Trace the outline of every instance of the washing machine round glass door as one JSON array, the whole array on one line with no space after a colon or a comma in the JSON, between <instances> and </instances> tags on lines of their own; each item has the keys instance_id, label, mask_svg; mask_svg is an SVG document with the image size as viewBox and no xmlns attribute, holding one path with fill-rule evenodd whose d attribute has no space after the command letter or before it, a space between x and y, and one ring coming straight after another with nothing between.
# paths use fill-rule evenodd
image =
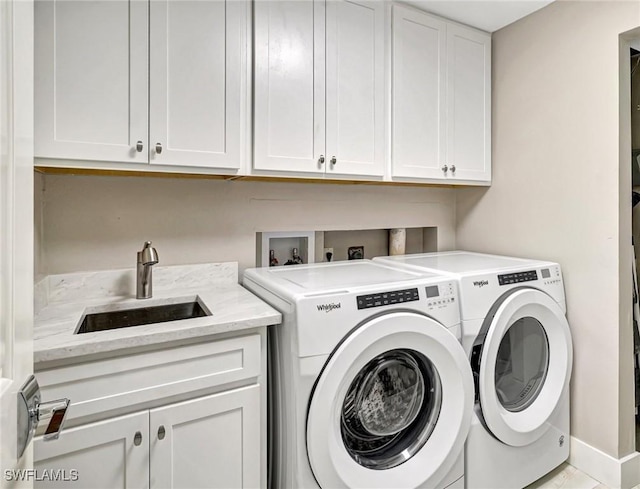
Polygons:
<instances>
[{"instance_id":1,"label":"washing machine round glass door","mask_svg":"<svg viewBox=\"0 0 640 489\"><path fill-rule=\"evenodd\" d=\"M511 446L522 446L530 444L542 436L549 427L547 422L556 409L569 384L572 362L572 342L568 323L562 310L552 298L541 291L531 288L521 288L510 291L494 304L483 325L472 350L471 363L477 383L478 399L481 414L485 425L497 439Z\"/></svg>"},{"instance_id":2,"label":"washing machine round glass door","mask_svg":"<svg viewBox=\"0 0 640 489\"><path fill-rule=\"evenodd\" d=\"M434 487L447 476L463 449L470 424L474 393L472 375L468 360L457 338L440 323L424 315L410 312L394 312L375 317L356 328L330 355L312 391L307 420L307 449L311 468L320 486L324 488L403 488Z\"/></svg>"}]
</instances>

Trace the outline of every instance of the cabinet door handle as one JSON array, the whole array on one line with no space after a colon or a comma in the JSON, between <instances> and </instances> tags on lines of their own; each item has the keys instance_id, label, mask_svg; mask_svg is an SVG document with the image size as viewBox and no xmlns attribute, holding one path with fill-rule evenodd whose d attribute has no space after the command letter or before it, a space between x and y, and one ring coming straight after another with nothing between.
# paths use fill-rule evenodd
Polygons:
<instances>
[{"instance_id":1,"label":"cabinet door handle","mask_svg":"<svg viewBox=\"0 0 640 489\"><path fill-rule=\"evenodd\" d=\"M325 159L324 155L320 155L319 160L318 158L318 163L321 165L325 163Z\"/></svg>"},{"instance_id":2,"label":"cabinet door handle","mask_svg":"<svg viewBox=\"0 0 640 489\"><path fill-rule=\"evenodd\" d=\"M161 154L162 152L162 144L160 143L156 143L155 150L157 154Z\"/></svg>"},{"instance_id":3,"label":"cabinet door handle","mask_svg":"<svg viewBox=\"0 0 640 489\"><path fill-rule=\"evenodd\" d=\"M336 157L334 156L333 155L330 161L332 165L336 165L337 161Z\"/></svg>"},{"instance_id":4,"label":"cabinet door handle","mask_svg":"<svg viewBox=\"0 0 640 489\"><path fill-rule=\"evenodd\" d=\"M158 431L157 435L159 440L161 440L165 438L166 430L165 432L165 427L162 425L161 425L158 430Z\"/></svg>"},{"instance_id":5,"label":"cabinet door handle","mask_svg":"<svg viewBox=\"0 0 640 489\"><path fill-rule=\"evenodd\" d=\"M143 150L143 143L140 139L136 144L136 151L138 152L142 152Z\"/></svg>"},{"instance_id":6,"label":"cabinet door handle","mask_svg":"<svg viewBox=\"0 0 640 489\"><path fill-rule=\"evenodd\" d=\"M40 388L35 376L31 375L18 392L17 413L17 445L18 455L21 456L32 438L40 421L49 420L43 439L46 441L58 439L64 424L70 403L69 399L65 398L47 402L41 402L41 393Z\"/></svg>"},{"instance_id":7,"label":"cabinet door handle","mask_svg":"<svg viewBox=\"0 0 640 489\"><path fill-rule=\"evenodd\" d=\"M456 169L455 165L452 165L451 168L451 172L455 173Z\"/></svg>"},{"instance_id":8,"label":"cabinet door handle","mask_svg":"<svg viewBox=\"0 0 640 489\"><path fill-rule=\"evenodd\" d=\"M140 446L142 442L142 433L139 431L137 431L134 436L134 445L136 446Z\"/></svg>"},{"instance_id":9,"label":"cabinet door handle","mask_svg":"<svg viewBox=\"0 0 640 489\"><path fill-rule=\"evenodd\" d=\"M448 170L449 169L447 165L445 165L441 168L442 170L442 171L446 173Z\"/></svg>"}]
</instances>

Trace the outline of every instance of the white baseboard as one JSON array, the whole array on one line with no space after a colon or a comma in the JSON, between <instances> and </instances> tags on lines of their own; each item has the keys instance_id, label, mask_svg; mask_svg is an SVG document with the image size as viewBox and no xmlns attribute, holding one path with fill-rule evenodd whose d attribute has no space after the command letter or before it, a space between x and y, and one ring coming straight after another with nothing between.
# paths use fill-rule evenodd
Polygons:
<instances>
[{"instance_id":1,"label":"white baseboard","mask_svg":"<svg viewBox=\"0 0 640 489\"><path fill-rule=\"evenodd\" d=\"M620 459L617 459L599 450L572 436L570 455L568 462L581 471L605 485L613 489L630 489L640 484L640 453L635 452Z\"/></svg>"}]
</instances>

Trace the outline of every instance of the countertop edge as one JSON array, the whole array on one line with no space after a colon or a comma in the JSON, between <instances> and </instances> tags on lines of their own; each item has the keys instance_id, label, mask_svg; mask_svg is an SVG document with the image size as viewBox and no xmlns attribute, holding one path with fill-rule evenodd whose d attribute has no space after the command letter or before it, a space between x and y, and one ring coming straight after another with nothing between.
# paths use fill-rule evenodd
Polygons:
<instances>
[{"instance_id":1,"label":"countertop edge","mask_svg":"<svg viewBox=\"0 0 640 489\"><path fill-rule=\"evenodd\" d=\"M140 347L157 346L158 350L172 347L172 345L188 340L244 331L251 329L265 327L280 324L282 320L281 314L277 312L274 314L220 323L180 330L177 336L175 331L160 332L136 336L129 338L121 338L86 344L82 348L74 347L56 347L40 350L34 349L34 369L38 370L39 365L66 360L72 363L92 362L91 355L106 354L111 353L115 356L126 355L128 351ZM216 341L213 337L210 341Z\"/></svg>"}]
</instances>

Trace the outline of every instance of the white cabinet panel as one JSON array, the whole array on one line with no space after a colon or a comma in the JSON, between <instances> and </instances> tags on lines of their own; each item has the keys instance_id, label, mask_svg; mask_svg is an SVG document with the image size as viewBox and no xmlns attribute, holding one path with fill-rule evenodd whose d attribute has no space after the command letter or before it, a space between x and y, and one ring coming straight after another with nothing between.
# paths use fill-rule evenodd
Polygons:
<instances>
[{"instance_id":1,"label":"white cabinet panel","mask_svg":"<svg viewBox=\"0 0 640 489\"><path fill-rule=\"evenodd\" d=\"M65 429L58 440L45 441L40 437L35 439L34 448L35 468L40 478L45 479L35 483L35 488L81 488L85 489L102 488L108 489L143 488L149 487L149 412L140 413L82 426L77 428Z\"/></svg>"},{"instance_id":2,"label":"white cabinet panel","mask_svg":"<svg viewBox=\"0 0 640 489\"><path fill-rule=\"evenodd\" d=\"M59 158L104 160L123 162L147 162L147 151L136 151L137 140L147 148L147 103L148 96L147 77L148 61L147 50L148 42L147 33L148 7L144 2L119 0L74 1L68 0L38 0L35 9L36 34L35 65L35 156Z\"/></svg>"},{"instance_id":3,"label":"white cabinet panel","mask_svg":"<svg viewBox=\"0 0 640 489\"><path fill-rule=\"evenodd\" d=\"M384 102L384 7L382 2L341 0L326 2L327 16L326 52L327 72L327 149L329 161L327 171L333 173L370 175L382 175L384 170L383 158L384 126L383 118ZM337 163L330 163L334 155Z\"/></svg>"},{"instance_id":4,"label":"white cabinet panel","mask_svg":"<svg viewBox=\"0 0 640 489\"><path fill-rule=\"evenodd\" d=\"M195 0L165 1L155 0L150 3L150 162L156 164L240 168L240 159L242 62L245 47L243 43L246 18L246 3L238 0ZM157 144L161 145L161 152L156 151Z\"/></svg>"},{"instance_id":5,"label":"white cabinet panel","mask_svg":"<svg viewBox=\"0 0 640 489\"><path fill-rule=\"evenodd\" d=\"M320 2L295 0L291 1L259 1L254 4L255 43L254 104L255 131L254 138L254 168L260 170L274 170L318 173L325 171L317 159L324 153L325 92L324 31L324 5Z\"/></svg>"},{"instance_id":6,"label":"white cabinet panel","mask_svg":"<svg viewBox=\"0 0 640 489\"><path fill-rule=\"evenodd\" d=\"M117 413L129 407L176 395L238 383L260 375L260 359L261 337L257 333L220 340L135 354L125 357L107 358L84 363L61 366L38 372L43 399L54 399L66 397L72 399L67 415L70 422L90 420L101 413Z\"/></svg>"},{"instance_id":7,"label":"white cabinet panel","mask_svg":"<svg viewBox=\"0 0 640 489\"><path fill-rule=\"evenodd\" d=\"M213 488L260 488L261 443L260 420L260 385L248 387L151 410L150 423L152 436L150 450L151 488Z\"/></svg>"},{"instance_id":8,"label":"white cabinet panel","mask_svg":"<svg viewBox=\"0 0 640 489\"><path fill-rule=\"evenodd\" d=\"M446 139L445 111L446 43L446 22L411 9L395 5L393 9L393 55L392 144L392 175L398 177L437 178L443 177L442 168L446 161L445 151Z\"/></svg>"},{"instance_id":9,"label":"white cabinet panel","mask_svg":"<svg viewBox=\"0 0 640 489\"><path fill-rule=\"evenodd\" d=\"M491 41L490 35L456 25L448 25L447 30L447 50L448 62L447 85L447 161L449 168L455 166L454 176L456 180L491 181L491 80L490 73Z\"/></svg>"}]
</instances>

